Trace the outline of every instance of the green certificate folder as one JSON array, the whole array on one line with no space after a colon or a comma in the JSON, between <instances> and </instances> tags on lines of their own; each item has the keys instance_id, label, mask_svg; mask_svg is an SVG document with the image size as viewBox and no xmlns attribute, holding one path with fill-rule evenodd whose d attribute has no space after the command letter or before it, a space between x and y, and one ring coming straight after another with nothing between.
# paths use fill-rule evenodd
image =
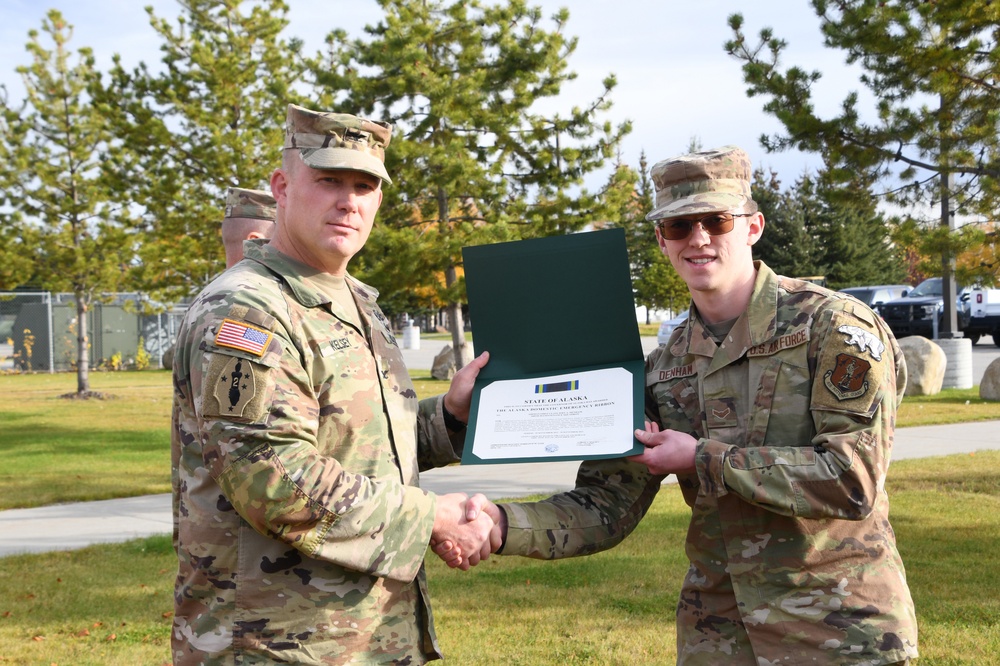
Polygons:
<instances>
[{"instance_id":1,"label":"green certificate folder","mask_svg":"<svg viewBox=\"0 0 1000 666\"><path fill-rule=\"evenodd\" d=\"M478 464L611 458L640 453L644 449L633 437L633 430L643 427L644 361L635 313L624 230L613 229L593 232L463 248L466 285L476 350L490 352L490 360L479 376L474 387L463 464Z\"/></svg>"}]
</instances>

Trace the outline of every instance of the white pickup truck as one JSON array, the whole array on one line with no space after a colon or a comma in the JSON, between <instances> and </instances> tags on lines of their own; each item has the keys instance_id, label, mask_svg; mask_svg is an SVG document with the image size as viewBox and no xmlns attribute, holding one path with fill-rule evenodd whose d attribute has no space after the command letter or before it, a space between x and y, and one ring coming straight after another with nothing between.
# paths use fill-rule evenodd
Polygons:
<instances>
[{"instance_id":1,"label":"white pickup truck","mask_svg":"<svg viewBox=\"0 0 1000 666\"><path fill-rule=\"evenodd\" d=\"M1000 348L1000 289L973 288L970 293L969 306L970 319L964 330L964 337L972 339L974 345L982 335L991 335L994 343Z\"/></svg>"}]
</instances>

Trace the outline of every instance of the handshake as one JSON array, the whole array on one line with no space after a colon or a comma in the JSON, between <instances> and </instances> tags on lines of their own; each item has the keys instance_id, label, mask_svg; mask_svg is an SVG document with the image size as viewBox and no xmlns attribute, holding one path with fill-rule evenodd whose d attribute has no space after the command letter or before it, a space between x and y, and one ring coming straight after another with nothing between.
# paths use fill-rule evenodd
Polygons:
<instances>
[{"instance_id":1,"label":"handshake","mask_svg":"<svg viewBox=\"0 0 1000 666\"><path fill-rule=\"evenodd\" d=\"M503 545L507 529L506 515L501 509L482 494L477 494L470 498L461 492L437 496L437 506L430 545L434 553L451 567L466 570L486 559Z\"/></svg>"}]
</instances>

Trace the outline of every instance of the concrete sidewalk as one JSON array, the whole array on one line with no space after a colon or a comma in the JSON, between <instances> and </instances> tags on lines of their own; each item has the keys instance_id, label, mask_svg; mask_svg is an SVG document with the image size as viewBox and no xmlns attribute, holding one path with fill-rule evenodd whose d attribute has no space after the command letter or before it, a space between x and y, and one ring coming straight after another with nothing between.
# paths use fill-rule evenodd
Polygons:
<instances>
[{"instance_id":1,"label":"concrete sidewalk","mask_svg":"<svg viewBox=\"0 0 1000 666\"><path fill-rule=\"evenodd\" d=\"M117 542L157 534L169 534L172 529L171 500L169 494L0 511L0 556L20 553L75 549L94 543ZM421 486L436 493L461 492L481 492L493 499L562 491L573 487L579 462L559 462L509 465L454 466L430 471L421 475ZM893 458L900 459L967 453L989 449L1000 449L1000 420L952 425L914 427L897 430Z\"/></svg>"}]
</instances>

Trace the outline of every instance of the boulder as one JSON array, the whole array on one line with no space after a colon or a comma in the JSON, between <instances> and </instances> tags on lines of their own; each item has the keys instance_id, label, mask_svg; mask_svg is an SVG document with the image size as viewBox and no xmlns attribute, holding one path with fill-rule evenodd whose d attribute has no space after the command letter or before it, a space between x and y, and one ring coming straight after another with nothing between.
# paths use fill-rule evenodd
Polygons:
<instances>
[{"instance_id":1,"label":"boulder","mask_svg":"<svg viewBox=\"0 0 1000 666\"><path fill-rule=\"evenodd\" d=\"M1000 358L995 358L987 367L981 381L979 394L981 399L993 401L1000 401Z\"/></svg>"},{"instance_id":2,"label":"boulder","mask_svg":"<svg viewBox=\"0 0 1000 666\"><path fill-rule=\"evenodd\" d=\"M161 360L163 369L172 370L172 364L175 353L175 345L171 344L169 348L163 353Z\"/></svg>"},{"instance_id":3,"label":"boulder","mask_svg":"<svg viewBox=\"0 0 1000 666\"><path fill-rule=\"evenodd\" d=\"M453 350L451 346L446 344L435 357L432 366L431 374L433 378L441 380L451 380L454 376L456 372L456 367Z\"/></svg>"},{"instance_id":4,"label":"boulder","mask_svg":"<svg viewBox=\"0 0 1000 666\"><path fill-rule=\"evenodd\" d=\"M939 345L921 336L910 336L898 340L901 349L906 362L908 379L904 395L908 396L919 395L934 395L941 391L947 363L946 355Z\"/></svg>"}]
</instances>

